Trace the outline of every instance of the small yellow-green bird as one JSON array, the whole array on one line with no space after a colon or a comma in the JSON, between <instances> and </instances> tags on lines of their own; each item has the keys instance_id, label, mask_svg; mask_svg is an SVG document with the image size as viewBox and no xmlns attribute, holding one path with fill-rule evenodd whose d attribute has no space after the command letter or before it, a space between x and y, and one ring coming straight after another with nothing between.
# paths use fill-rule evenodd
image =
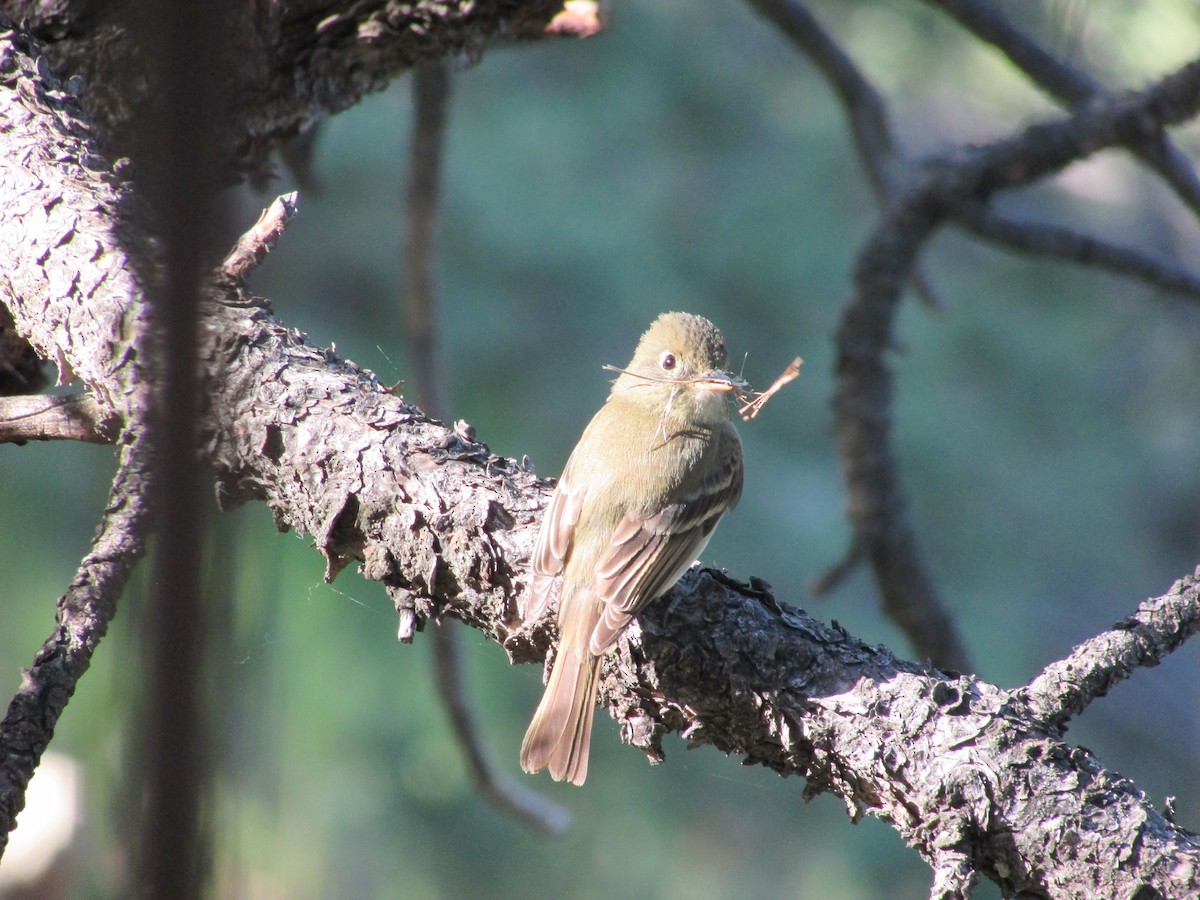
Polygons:
<instances>
[{"instance_id":1,"label":"small yellow-green bird","mask_svg":"<svg viewBox=\"0 0 1200 900\"><path fill-rule=\"evenodd\" d=\"M660 315L641 337L631 361L615 381L607 401L590 422L569 459L546 512L533 555L533 576L524 620L531 624L546 611L555 577L562 573L558 618L560 643L547 687L521 746L521 766L529 773L548 767L552 778L582 784L586 778L600 660L635 614L670 588L703 550L723 514L737 504L743 485L742 446L730 413L727 395L736 385L726 370L726 346L720 331L704 317L678 312Z\"/></svg>"}]
</instances>

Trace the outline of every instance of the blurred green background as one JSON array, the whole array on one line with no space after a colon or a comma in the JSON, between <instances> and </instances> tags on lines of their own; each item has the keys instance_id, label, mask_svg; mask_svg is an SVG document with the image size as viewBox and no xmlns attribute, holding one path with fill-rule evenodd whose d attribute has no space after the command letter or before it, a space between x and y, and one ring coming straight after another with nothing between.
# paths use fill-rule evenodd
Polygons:
<instances>
[{"instance_id":1,"label":"blurred green background","mask_svg":"<svg viewBox=\"0 0 1200 900\"><path fill-rule=\"evenodd\" d=\"M542 475L555 475L608 387L601 363L624 363L637 336L658 312L683 308L716 320L751 383L764 387L794 354L806 358L802 376L744 428L747 494L705 552L704 562L768 580L787 601L908 656L906 642L880 614L872 581L860 572L828 598L813 599L803 586L838 558L848 542L830 410L834 333L857 251L876 217L839 108L810 65L743 4L616 3L611 30L597 38L498 47L454 76L440 261L441 314L454 415L469 420L497 454L528 455ZM870 818L853 827L834 797L803 804L801 784L668 738L666 764L652 769L598 717L589 780L581 790L527 778L574 813L572 829L557 840L530 836L477 798L430 685L427 641L398 645L394 610L382 589L347 569L330 587L307 537L278 534L262 506L216 516L211 573L221 630L214 644L215 791L209 810L215 897L926 897L930 872L887 826ZM1200 563L1200 306L1116 278L1006 255L945 233L923 259L948 308L939 315L908 299L900 318L895 439L922 545L984 679L1013 688ZM407 78L322 127L300 216L253 282L284 321L393 382L407 377L399 304L401 219L411 106ZM814 7L891 99L900 139L915 152L997 137L1052 110L995 52L981 47L922 5L901 2L855 2ZM112 451L94 446L0 446L0 580L4 584L0 687L7 697L52 625L52 607L88 546L113 468ZM125 889L134 812L123 798L139 775L133 762L145 583L137 583L62 720L53 747L82 764L84 822L64 871L70 897L119 897ZM1200 651L1194 641L1156 670L1142 671L1075 722L1069 735L1159 801L1176 794L1181 824L1200 830ZM1117 85L1137 85L1179 64L1200 45L1200 13L1191 1L1080 3L1039 4L1032 28L1042 41ZM1078 225L1195 263L1199 232L1187 212L1125 157L1109 154L1071 169L1051 185L1000 200L1007 210ZM519 740L542 686L538 667L509 668L499 648L458 626L473 696L497 759L516 774ZM283 173L267 194L237 192L236 232L294 179ZM1180 136L1197 159L1196 128Z\"/></svg>"}]
</instances>

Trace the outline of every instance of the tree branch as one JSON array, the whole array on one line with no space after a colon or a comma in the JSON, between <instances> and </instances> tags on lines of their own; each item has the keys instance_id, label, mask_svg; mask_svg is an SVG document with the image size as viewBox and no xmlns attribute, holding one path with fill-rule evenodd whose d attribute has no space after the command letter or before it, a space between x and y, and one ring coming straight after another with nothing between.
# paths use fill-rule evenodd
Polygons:
<instances>
[{"instance_id":1,"label":"tree branch","mask_svg":"<svg viewBox=\"0 0 1200 900\"><path fill-rule=\"evenodd\" d=\"M251 271L264 261L296 214L298 195L296 191L278 196L263 212L254 226L241 236L221 265L220 276L233 282L245 282Z\"/></svg>"},{"instance_id":2,"label":"tree branch","mask_svg":"<svg viewBox=\"0 0 1200 900\"><path fill-rule=\"evenodd\" d=\"M970 669L966 651L922 561L900 497L896 469L888 445L870 446L887 428L890 386L866 403L856 403L848 396L859 388L840 390L837 404L847 417L862 416L865 420L842 428L843 469L851 483L849 506L857 534L846 557L815 583L825 591L852 570L859 559L871 558L884 598L884 610L908 634L918 652L952 668ZM859 158L882 208L911 201L924 191L899 152L883 97L804 6L792 0L748 0L755 8L811 59L837 93L847 113ZM987 208L969 192L934 190L923 194L927 198L937 192L941 213L981 237L1013 249L1083 262L1194 297L1200 285L1200 276L1138 251L1047 225L1015 222ZM1102 97L1101 87L1079 72L1053 58L988 5L967 0L933 0L984 39L1000 45L1020 68L1058 97L1077 104ZM878 340L860 338L844 319L842 360L837 370L847 378L854 369L847 344L870 342L881 356L890 341L890 324ZM1127 135L1123 140L1159 164L1172 146L1157 134ZM912 279L924 298L936 300L917 264L921 240L911 246L911 256L901 264L903 279ZM863 366L863 379L888 378L885 367L872 362ZM952 170L961 160L945 157L930 164ZM1172 166L1157 166L1175 185ZM1189 182L1176 186L1187 201ZM1018 153L1020 167L1026 154Z\"/></svg>"},{"instance_id":3,"label":"tree branch","mask_svg":"<svg viewBox=\"0 0 1200 900\"><path fill-rule=\"evenodd\" d=\"M1018 221L981 204L962 204L954 208L952 214L954 222L972 234L1005 248L1030 255L1045 256L1105 270L1182 296L1193 301L1200 300L1200 276L1166 259L1134 248L1113 243L1063 227L1030 221Z\"/></svg>"},{"instance_id":4,"label":"tree branch","mask_svg":"<svg viewBox=\"0 0 1200 900\"><path fill-rule=\"evenodd\" d=\"M1012 695L982 682L903 662L779 603L762 587L745 587L711 572L694 570L668 598L645 613L605 667L601 695L622 725L624 739L661 759L661 736L671 729L780 772L806 775L808 796L828 791L890 823L942 873L954 853L1010 890L1055 892L1067 885L1095 885L1099 895L1119 895L1144 882L1169 895L1193 890L1200 854L1190 837L1149 807L1134 786L1104 771L1090 754L1061 744ZM241 291L222 288L206 308L207 380L212 389L206 441L224 501L266 500L280 524L305 530L331 561L360 560L364 574L408 593L420 615L459 617L504 643L513 661L542 661L549 638L544 624L531 633L520 629L515 610L540 512L550 492L525 469L423 415L383 389L373 376L309 344ZM1135 844L1139 855L1128 865L1113 867L1103 861L1128 857Z\"/></svg>"},{"instance_id":5,"label":"tree branch","mask_svg":"<svg viewBox=\"0 0 1200 900\"><path fill-rule=\"evenodd\" d=\"M0 397L0 441L21 444L31 440L72 440L96 443L112 443L115 436L111 421L107 420L97 402L89 395L47 395Z\"/></svg>"},{"instance_id":6,"label":"tree branch","mask_svg":"<svg viewBox=\"0 0 1200 900\"><path fill-rule=\"evenodd\" d=\"M444 62L418 65L413 72L414 120L406 210L407 227L404 254L407 288L402 306L406 325L405 336L414 395L423 409L444 421L450 418L441 340L437 326L437 296L434 264L447 107L450 90L450 74ZM492 806L533 830L549 834L561 832L569 822L569 815L563 809L505 774L493 761L484 744L483 734L465 690L459 648L449 631L454 623L446 622L431 631L434 683L477 789Z\"/></svg>"},{"instance_id":7,"label":"tree branch","mask_svg":"<svg viewBox=\"0 0 1200 900\"><path fill-rule=\"evenodd\" d=\"M91 138L90 126L69 88L51 72L36 44L0 16L0 159L7 162L0 169L0 257L7 261L0 278L0 301L6 305L16 331L41 357L57 364L60 385L79 377L94 388L95 401L124 426L149 408L152 379L144 368L149 354L143 344L150 330L146 306L128 301L142 296L141 279L133 259L155 260L152 242L141 223L143 212L124 181L113 172ZM65 333L77 336L79 349L62 340ZM112 346L100 352L95 351L106 341Z\"/></svg>"},{"instance_id":8,"label":"tree branch","mask_svg":"<svg viewBox=\"0 0 1200 900\"><path fill-rule=\"evenodd\" d=\"M141 299L141 281L127 247L143 259L153 259L146 231L137 223L138 208L127 188L98 154L71 92L52 74L32 42L0 17L0 76L0 257L7 261L0 277L0 301L6 305L15 330L44 358L56 361L62 384L80 375L90 386L101 416L123 428L117 472L93 547L58 605L58 625L37 654L0 727L0 854L23 804L25 788L64 708L107 628L133 567L144 551L148 515L145 497L150 480L149 450L144 432L153 380L146 371L149 315Z\"/></svg>"},{"instance_id":9,"label":"tree branch","mask_svg":"<svg viewBox=\"0 0 1200 900\"><path fill-rule=\"evenodd\" d=\"M1154 667L1200 629L1200 573L1199 569L1195 575L1177 581L1167 594L1146 600L1128 617L1113 627L1077 646L1068 658L1050 664L1024 689L1023 694L1033 716L1050 727L1064 727L1069 720L1080 713L1096 698L1104 696L1117 683L1129 677L1138 667Z\"/></svg>"},{"instance_id":10,"label":"tree branch","mask_svg":"<svg viewBox=\"0 0 1200 900\"><path fill-rule=\"evenodd\" d=\"M837 93L847 114L857 152L879 206L884 209L893 201L903 180L897 171L908 164L899 151L884 99L849 57L802 4L788 0L748 0L749 4L783 33L821 72ZM929 278L918 269L912 275L912 284L921 300L936 311L946 307ZM832 570L824 579L831 581Z\"/></svg>"},{"instance_id":11,"label":"tree branch","mask_svg":"<svg viewBox=\"0 0 1200 900\"><path fill-rule=\"evenodd\" d=\"M54 733L55 726L77 684L90 665L93 652L106 633L133 568L143 554L148 530L148 455L146 445L136 438L120 447L118 468L94 542L66 593L58 601L56 626L35 656L30 667L22 672L22 682L0 724L0 858L3 854L18 813L23 809L26 787Z\"/></svg>"},{"instance_id":12,"label":"tree branch","mask_svg":"<svg viewBox=\"0 0 1200 900\"><path fill-rule=\"evenodd\" d=\"M433 659L435 680L441 700L477 788L487 802L506 815L533 831L550 835L562 833L570 826L571 817L567 811L527 785L510 777L493 761L479 728L478 719L470 704L466 687L463 683L461 658L453 634L446 626L452 624L448 622L430 632L434 647Z\"/></svg>"},{"instance_id":13,"label":"tree branch","mask_svg":"<svg viewBox=\"0 0 1200 900\"><path fill-rule=\"evenodd\" d=\"M919 652L941 660L957 658L962 648L942 647L946 625L942 604L920 554L901 490L890 438L892 375L884 359L891 346L894 316L902 287L926 241L953 211L988 200L996 191L1029 184L1101 149L1137 139L1195 115L1200 106L1200 63L1192 63L1144 90L1103 102L1094 102L1068 118L1033 125L1011 139L934 158L928 162L923 175L888 212L859 255L855 275L855 291L843 313L839 330L835 414L851 522L873 565L888 611L916 641Z\"/></svg>"},{"instance_id":14,"label":"tree branch","mask_svg":"<svg viewBox=\"0 0 1200 900\"><path fill-rule=\"evenodd\" d=\"M878 197L884 204L894 191L894 179L887 168L900 161L897 146L886 103L878 90L868 81L849 56L823 28L807 8L794 0L748 0L749 5L779 29L819 70L836 92L846 112L860 160Z\"/></svg>"},{"instance_id":15,"label":"tree branch","mask_svg":"<svg viewBox=\"0 0 1200 900\"><path fill-rule=\"evenodd\" d=\"M899 200L899 193L905 182L897 170L907 164L899 155L884 99L835 41L829 36L804 6L791 0L750 0L750 4L777 27L813 61L837 92L848 115L857 150L881 209L885 211ZM932 581L918 564L906 566L902 576L916 579L912 590L894 590L888 586L896 580L889 575L886 584L881 575L895 566L888 561L900 558L893 553L882 554L883 543L867 540L863 532L858 530L843 558L815 581L814 586L823 592L832 588L866 559L873 563L883 596L885 613L904 631L919 654L951 669L970 671L970 658L952 615L938 597ZM937 309L943 306L914 260L907 267L906 278L912 279L922 296ZM894 462L881 459L882 468L894 472ZM854 516L851 498L851 522L857 527L862 518ZM915 539L911 534L900 539L905 547ZM915 546L905 552L915 559Z\"/></svg>"},{"instance_id":16,"label":"tree branch","mask_svg":"<svg viewBox=\"0 0 1200 900\"><path fill-rule=\"evenodd\" d=\"M1026 33L1017 28L994 6L982 0L926 0L941 9L982 40L994 45L1034 82L1052 97L1074 109L1093 101L1109 98L1104 87L1084 72L1053 56ZM1200 181L1191 162L1162 132L1137 136L1123 143L1152 169L1159 173L1180 199L1195 215L1200 216Z\"/></svg>"},{"instance_id":17,"label":"tree branch","mask_svg":"<svg viewBox=\"0 0 1200 900\"><path fill-rule=\"evenodd\" d=\"M405 4L381 0L298 0L286 3L233 3L228 27L238 64L221 73L228 105L207 144L229 181L264 169L272 151L330 115L354 105L367 94L384 88L394 77L421 61L457 56L476 59L487 45L501 38L531 39L541 36L562 5L562 0L420 0ZM113 158L133 155L134 121L144 120L154 107L156 84L143 76L149 53L130 22L127 3L43 3L38 0L0 0L0 8L42 41L51 64L60 71L73 73L88 88L80 94L87 114L104 129L98 139L104 153Z\"/></svg>"},{"instance_id":18,"label":"tree branch","mask_svg":"<svg viewBox=\"0 0 1200 900\"><path fill-rule=\"evenodd\" d=\"M406 283L402 306L413 393L424 410L444 420L449 419L449 406L437 314L435 259L445 128L450 86L450 74L444 62L419 65L413 72L414 120L405 211L404 271Z\"/></svg>"}]
</instances>

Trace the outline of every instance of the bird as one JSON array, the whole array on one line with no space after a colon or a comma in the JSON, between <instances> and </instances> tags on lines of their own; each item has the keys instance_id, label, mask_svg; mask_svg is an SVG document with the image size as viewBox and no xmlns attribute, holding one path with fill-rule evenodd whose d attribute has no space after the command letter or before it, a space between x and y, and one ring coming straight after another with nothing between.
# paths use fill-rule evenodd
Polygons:
<instances>
[{"instance_id":1,"label":"bird","mask_svg":"<svg viewBox=\"0 0 1200 900\"><path fill-rule=\"evenodd\" d=\"M557 617L559 644L547 685L521 746L521 767L530 774L547 768L552 779L583 785L587 772L598 679L602 658L636 614L669 590L705 548L722 516L737 504L743 489L743 453L727 400L741 383L726 371L727 351L721 332L706 317L672 311L659 316L642 335L626 368L604 367L619 372L606 401L587 426L569 458L547 508L532 555L532 573L524 621L530 627L548 611L556 578L562 576Z\"/></svg>"}]
</instances>

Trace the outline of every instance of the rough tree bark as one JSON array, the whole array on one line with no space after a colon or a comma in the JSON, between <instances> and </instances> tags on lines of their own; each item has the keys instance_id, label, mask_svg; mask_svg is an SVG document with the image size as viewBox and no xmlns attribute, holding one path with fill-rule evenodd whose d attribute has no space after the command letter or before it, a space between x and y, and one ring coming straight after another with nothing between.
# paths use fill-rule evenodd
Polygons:
<instances>
[{"instance_id":1,"label":"rough tree bark","mask_svg":"<svg viewBox=\"0 0 1200 900\"><path fill-rule=\"evenodd\" d=\"M537 38L563 3L552 0L417 0L408 4L389 0L302 0L288 3L242 3L240 17L226 29L239 65L226 71L230 102L223 128L213 136L213 149L230 178L259 170L279 143L313 126L325 116L348 108L368 93L383 89L391 79L423 60L458 56L477 57L488 43L501 38ZM152 80L145 78L145 54L132 32L138 20L135 2L92 3L87 0L5 0L0 8L37 39L53 69L79 79L87 88L79 91L83 109L99 127L98 138L111 159L128 155L136 132L130 126L151 113Z\"/></svg>"},{"instance_id":2,"label":"rough tree bark","mask_svg":"<svg viewBox=\"0 0 1200 900\"><path fill-rule=\"evenodd\" d=\"M844 799L852 818L865 812L888 821L934 867L934 897L964 897L981 873L1011 892L1037 895L1184 896L1200 891L1200 841L1156 810L1133 784L1105 770L1091 753L1060 740L1067 719L1135 667L1154 664L1200 627L1200 569L1019 691L1005 691L976 678L902 661L781 603L761 581L743 585L711 570L693 570L667 601L651 609L621 642L604 672L601 694L628 742L661 760L661 736L670 729L781 773L804 775L808 796L830 791ZM387 587L400 612L423 619L458 618L503 644L514 662L541 662L552 640L548 621L524 629L517 610L535 529L550 487L519 463L493 454L466 429L449 429L383 388L374 377L281 324L232 269L214 278L204 310L201 356L208 395L202 452L216 479L221 503L267 502L279 526L311 534L332 578L352 561ZM148 390L138 350L147 333L142 287L128 247L148 248L151 234L122 174L106 163L71 87L59 83L30 41L10 29L0 36L0 293L20 334L65 374L83 379L102 410L122 423L122 460L134 460ZM0 729L0 834L11 826L30 774L110 613L81 609L69 592L60 603L63 625L44 646ZM1023 134L1073 139L1076 155L1194 116L1200 105L1200 77L1188 69L1140 93ZM389 24L403 33L386 65L350 74L337 65L308 81L339 77L363 91L415 57L468 46L467 38L434 40L412 20ZM128 545L110 554L120 563L112 577L81 570L79 585L113 599L138 553L139 522L114 525ZM283 134L309 119L298 113L231 129L224 146L243 162L259 159L258 136ZM964 192L996 190L1006 178L1002 152L982 158ZM117 484L106 522L136 509L136 496ZM474 4L492 13L491 35L517 4ZM330 50L288 48L315 71ZM919 201L905 208L927 229L929 209ZM320 92L304 86L290 101L311 104ZM346 95L319 98L325 109L337 109ZM868 253L859 281L873 277Z\"/></svg>"}]
</instances>

